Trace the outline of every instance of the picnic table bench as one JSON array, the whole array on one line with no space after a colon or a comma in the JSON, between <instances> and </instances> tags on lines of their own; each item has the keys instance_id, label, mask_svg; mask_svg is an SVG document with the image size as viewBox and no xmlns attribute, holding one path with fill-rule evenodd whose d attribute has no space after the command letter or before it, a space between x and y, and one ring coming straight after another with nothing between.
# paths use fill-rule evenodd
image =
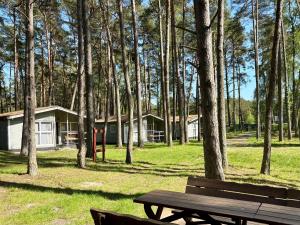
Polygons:
<instances>
[{"instance_id":1,"label":"picnic table bench","mask_svg":"<svg viewBox=\"0 0 300 225\"><path fill-rule=\"evenodd\" d=\"M221 224L247 224L247 221L253 221L267 224L286 225L300 225L300 191L292 189L248 184L243 184L213 180L193 176L188 178L186 189L186 193L173 192L157 190L142 196L135 199L134 202L144 204L144 210L148 217L154 219L166 222L171 222L183 217L188 223L191 222L190 218L195 218L203 220L195 224L203 223L220 225ZM173 215L164 218L160 218L164 207L174 209ZM151 206L158 206L156 213Z\"/></svg>"},{"instance_id":2,"label":"picnic table bench","mask_svg":"<svg viewBox=\"0 0 300 225\"><path fill-rule=\"evenodd\" d=\"M114 212L104 211L106 210L91 209L90 211L92 215L95 225L172 225L168 223L165 223L149 219L143 219L133 216L129 215L119 214Z\"/></svg>"}]
</instances>

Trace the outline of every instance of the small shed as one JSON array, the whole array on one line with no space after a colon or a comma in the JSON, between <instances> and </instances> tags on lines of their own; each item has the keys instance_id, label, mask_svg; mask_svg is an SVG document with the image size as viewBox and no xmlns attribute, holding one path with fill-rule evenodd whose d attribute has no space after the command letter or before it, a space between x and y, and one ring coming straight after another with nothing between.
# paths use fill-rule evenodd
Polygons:
<instances>
[{"instance_id":1,"label":"small shed","mask_svg":"<svg viewBox=\"0 0 300 225\"><path fill-rule=\"evenodd\" d=\"M47 107L42 107L36 108L35 115L36 119L35 123L36 139L36 147L39 149L51 149L62 146L68 145L72 145L76 144L77 140L78 126L77 124L78 116L77 112L72 111L68 109L58 106L51 106ZM22 136L23 120L23 110L19 110L21 111L17 111L0 114L0 149L7 150L19 150L21 147Z\"/></svg>"},{"instance_id":2,"label":"small shed","mask_svg":"<svg viewBox=\"0 0 300 225\"><path fill-rule=\"evenodd\" d=\"M189 115L187 119L188 129L188 138L191 139L197 139L198 137L198 115ZM177 116L176 119L176 132L175 139L179 139L180 138L179 125L179 116Z\"/></svg>"},{"instance_id":3,"label":"small shed","mask_svg":"<svg viewBox=\"0 0 300 225\"><path fill-rule=\"evenodd\" d=\"M146 114L142 116L144 135L143 133L143 138L144 142L158 142L163 141L164 137L164 124L163 119L159 117L152 114ZM106 143L111 144L115 144L117 140L117 120L116 116L111 116L108 120L106 140ZM122 139L123 143L127 143L128 139L128 116L124 114L121 118L122 130ZM138 143L138 124L137 117L134 117L133 124L133 139L134 143ZM104 119L100 119L95 121L95 127L99 130L104 128L105 121ZM102 136L99 131L97 134L97 143L102 143Z\"/></svg>"}]
</instances>

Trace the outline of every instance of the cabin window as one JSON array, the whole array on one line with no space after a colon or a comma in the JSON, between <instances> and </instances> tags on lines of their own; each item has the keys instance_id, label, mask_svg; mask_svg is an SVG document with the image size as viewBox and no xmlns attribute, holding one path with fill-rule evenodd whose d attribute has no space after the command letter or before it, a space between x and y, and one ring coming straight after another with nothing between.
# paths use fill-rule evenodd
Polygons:
<instances>
[{"instance_id":1,"label":"cabin window","mask_svg":"<svg viewBox=\"0 0 300 225\"><path fill-rule=\"evenodd\" d=\"M52 145L53 143L53 126L52 122L37 122L35 123L36 135L36 144L39 146L43 146Z\"/></svg>"},{"instance_id":2,"label":"cabin window","mask_svg":"<svg viewBox=\"0 0 300 225\"><path fill-rule=\"evenodd\" d=\"M60 137L61 141L58 143L68 145L70 144L74 144L77 143L78 139L78 123L76 122L61 122L60 125Z\"/></svg>"}]
</instances>

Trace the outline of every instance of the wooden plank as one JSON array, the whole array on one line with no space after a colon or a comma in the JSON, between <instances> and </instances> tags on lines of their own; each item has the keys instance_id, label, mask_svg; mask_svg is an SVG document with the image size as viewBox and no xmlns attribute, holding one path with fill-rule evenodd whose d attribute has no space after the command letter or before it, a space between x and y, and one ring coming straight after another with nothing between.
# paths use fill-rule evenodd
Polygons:
<instances>
[{"instance_id":1,"label":"wooden plank","mask_svg":"<svg viewBox=\"0 0 300 225\"><path fill-rule=\"evenodd\" d=\"M149 219L142 219L134 216L116 213L103 210L93 209L90 210L90 211L94 220L95 225L172 225L169 223L165 223Z\"/></svg>"},{"instance_id":2,"label":"wooden plank","mask_svg":"<svg viewBox=\"0 0 300 225\"><path fill-rule=\"evenodd\" d=\"M147 204L166 207L174 209L185 210L196 212L206 213L215 215L247 219L254 218L257 211L261 203L247 202L238 200L234 200L212 197L181 193L177 192L158 191L154 191L142 196L135 199L134 202L138 203Z\"/></svg>"},{"instance_id":3,"label":"wooden plank","mask_svg":"<svg viewBox=\"0 0 300 225\"><path fill-rule=\"evenodd\" d=\"M218 203L218 205L224 204L227 205L234 204L233 206L239 207L240 208L244 207L246 202L248 208L252 208L254 211L257 210L257 206L258 204L257 202L253 202L249 203L242 200L230 199L222 198L211 196L198 195L181 193L182 192L174 192L162 190L155 190L157 191L150 192L149 195L154 194L152 195L155 195L150 197L157 198L161 198L163 197L175 199L179 201L183 200L184 201L192 202L196 202L200 204L214 204Z\"/></svg>"},{"instance_id":4,"label":"wooden plank","mask_svg":"<svg viewBox=\"0 0 300 225\"><path fill-rule=\"evenodd\" d=\"M149 193L134 200L134 202L159 206L188 211L192 213L206 213L210 215L224 216L234 218L245 219L251 221L259 222L276 225L300 225L300 209L296 208L269 204L237 200L215 197L182 193L176 192L162 191L158 190Z\"/></svg>"},{"instance_id":5,"label":"wooden plank","mask_svg":"<svg viewBox=\"0 0 300 225\"><path fill-rule=\"evenodd\" d=\"M299 225L300 223L300 209L291 207L273 205L269 204L262 204L258 211L256 216L255 219L261 221L268 221L273 223L280 224Z\"/></svg>"},{"instance_id":6,"label":"wooden plank","mask_svg":"<svg viewBox=\"0 0 300 225\"><path fill-rule=\"evenodd\" d=\"M300 190L292 189L288 189L287 194L287 198L291 199L295 199L300 200Z\"/></svg>"},{"instance_id":7,"label":"wooden plank","mask_svg":"<svg viewBox=\"0 0 300 225\"><path fill-rule=\"evenodd\" d=\"M260 208L259 209L259 213L262 209L264 211L268 211L276 213L282 213L290 215L297 215L300 221L300 209L298 208L293 207L283 206L268 204L262 204Z\"/></svg>"},{"instance_id":8,"label":"wooden plank","mask_svg":"<svg viewBox=\"0 0 300 225\"><path fill-rule=\"evenodd\" d=\"M300 204L300 202L298 202L294 200L278 199L274 198L270 198L267 196L255 195L242 193L232 192L221 190L212 189L206 188L201 188L193 186L186 186L186 193L197 194L211 196L226 198L233 199L249 201L256 202L266 203L282 205L282 206L295 205Z\"/></svg>"},{"instance_id":9,"label":"wooden plank","mask_svg":"<svg viewBox=\"0 0 300 225\"><path fill-rule=\"evenodd\" d=\"M203 187L208 188L225 190L237 192L247 193L252 194L272 197L277 198L286 198L287 196L287 188L278 187L266 186L250 184L244 184L232 182L226 182L217 180L202 178L204 177L194 176L189 176L188 178L187 185L192 186Z\"/></svg>"}]
</instances>

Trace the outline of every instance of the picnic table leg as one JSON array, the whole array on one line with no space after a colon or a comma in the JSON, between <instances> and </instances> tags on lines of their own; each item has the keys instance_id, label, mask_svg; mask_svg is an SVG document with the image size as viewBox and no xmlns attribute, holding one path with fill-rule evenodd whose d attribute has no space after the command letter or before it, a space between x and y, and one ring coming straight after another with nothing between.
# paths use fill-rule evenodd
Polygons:
<instances>
[{"instance_id":1,"label":"picnic table leg","mask_svg":"<svg viewBox=\"0 0 300 225\"><path fill-rule=\"evenodd\" d=\"M243 220L242 223L242 225L247 225L247 220Z\"/></svg>"},{"instance_id":2,"label":"picnic table leg","mask_svg":"<svg viewBox=\"0 0 300 225\"><path fill-rule=\"evenodd\" d=\"M207 214L197 213L201 219L202 219L208 223L212 225L222 225L222 223L216 220L209 215Z\"/></svg>"},{"instance_id":3,"label":"picnic table leg","mask_svg":"<svg viewBox=\"0 0 300 225\"><path fill-rule=\"evenodd\" d=\"M156 213L154 213L152 207L151 209L151 205L147 204L145 204L144 207L145 212L148 217L148 218L158 220L160 220L162 214L163 208L164 207L158 206Z\"/></svg>"}]
</instances>

